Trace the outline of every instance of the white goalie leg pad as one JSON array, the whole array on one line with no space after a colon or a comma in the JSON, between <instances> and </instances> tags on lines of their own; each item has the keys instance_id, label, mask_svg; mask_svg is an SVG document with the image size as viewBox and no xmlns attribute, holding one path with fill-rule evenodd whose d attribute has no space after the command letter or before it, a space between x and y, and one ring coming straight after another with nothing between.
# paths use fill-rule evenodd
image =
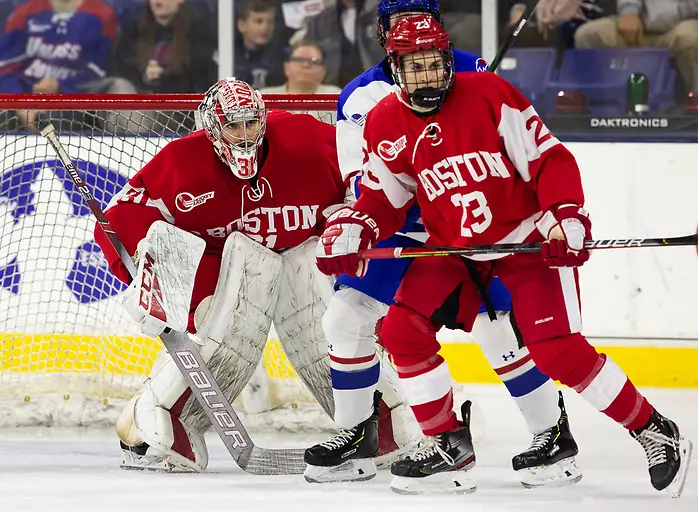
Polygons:
<instances>
[{"instance_id":1,"label":"white goalie leg pad","mask_svg":"<svg viewBox=\"0 0 698 512\"><path fill-rule=\"evenodd\" d=\"M195 316L198 337L216 345L208 364L224 394L233 402L250 380L263 354L277 301L283 257L237 231L228 237L224 246L220 273L213 297L200 305ZM210 423L203 410L194 399L190 398L184 406L181 417L199 431L209 428Z\"/></svg>"},{"instance_id":2,"label":"white goalie leg pad","mask_svg":"<svg viewBox=\"0 0 698 512\"><path fill-rule=\"evenodd\" d=\"M138 271L131 284L119 298L123 306L139 325L142 332L149 336L157 336L167 327L180 331L187 329L191 301L197 269L205 248L205 240L163 221L156 221L150 227L145 237L138 245Z\"/></svg>"},{"instance_id":3,"label":"white goalie leg pad","mask_svg":"<svg viewBox=\"0 0 698 512\"><path fill-rule=\"evenodd\" d=\"M276 302L278 277L281 270L281 257L239 233L235 233L228 237L224 247L220 273L214 295L203 300L195 312L195 322L198 332L190 336L197 344L202 357L215 377L224 394L232 401L241 391L252 375L261 357L271 322L271 313ZM150 377L143 388L124 410L117 424L117 432L124 443L132 447L144 442L163 450L164 455L172 458L172 464L180 466L188 464L180 459L191 451L196 455L200 444L208 459L202 434L211 426L205 413L191 395L186 382L168 353L164 352L159 355ZM190 468L199 471L206 467L203 456Z\"/></svg>"},{"instance_id":4,"label":"white goalie leg pad","mask_svg":"<svg viewBox=\"0 0 698 512\"><path fill-rule=\"evenodd\" d=\"M521 348L512 327L508 312L497 312L497 321L491 321L485 313L478 315L473 327L472 336L481 348L486 359L501 379L519 408L532 435L538 434L557 424L561 414L558 404L559 399L557 389L553 381L539 371L532 359L527 348Z\"/></svg>"},{"instance_id":5,"label":"white goalie leg pad","mask_svg":"<svg viewBox=\"0 0 698 512\"><path fill-rule=\"evenodd\" d=\"M129 402L117 420L116 431L123 443L131 447L142 447L145 442L149 447L145 455L138 456L129 450L125 450L123 467L149 469L155 468L163 470L174 467L189 471L203 472L208 464L208 454L202 431L198 431L189 425L172 410L177 402L183 399L188 388L184 379L169 354L163 351L158 357L149 378L141 389ZM202 354L206 353L209 358L212 350L203 349Z\"/></svg>"},{"instance_id":6,"label":"white goalie leg pad","mask_svg":"<svg viewBox=\"0 0 698 512\"><path fill-rule=\"evenodd\" d=\"M273 317L273 322L284 352L295 371L328 415L333 416L334 412L329 360L327 356L328 342L322 329L322 319L333 292L333 279L324 275L317 270L315 255L318 237L313 237L298 246L283 252L283 266L279 282L279 294Z\"/></svg>"}]
</instances>

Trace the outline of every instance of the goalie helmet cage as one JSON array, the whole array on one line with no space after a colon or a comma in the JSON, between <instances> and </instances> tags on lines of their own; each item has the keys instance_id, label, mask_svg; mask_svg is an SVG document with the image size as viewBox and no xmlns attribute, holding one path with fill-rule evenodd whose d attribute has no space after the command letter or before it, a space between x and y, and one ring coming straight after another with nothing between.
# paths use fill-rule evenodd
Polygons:
<instances>
[{"instance_id":1,"label":"goalie helmet cage","mask_svg":"<svg viewBox=\"0 0 698 512\"><path fill-rule=\"evenodd\" d=\"M125 286L112 275L93 235L95 220L54 153L38 131L50 122L55 126L59 138L101 207L105 208L114 194L168 142L198 129L196 111L202 95L0 95L0 326L0 427L113 425L123 405L141 385L162 347L160 340L143 337L116 299ZM264 354L269 406L309 404L314 400L295 375L272 331ZM326 122L334 123L337 95L268 95L264 97L267 108L309 113ZM316 415L284 414L283 421L267 414L259 416L253 427L266 428L285 427L310 428L319 421Z\"/></svg>"}]
</instances>

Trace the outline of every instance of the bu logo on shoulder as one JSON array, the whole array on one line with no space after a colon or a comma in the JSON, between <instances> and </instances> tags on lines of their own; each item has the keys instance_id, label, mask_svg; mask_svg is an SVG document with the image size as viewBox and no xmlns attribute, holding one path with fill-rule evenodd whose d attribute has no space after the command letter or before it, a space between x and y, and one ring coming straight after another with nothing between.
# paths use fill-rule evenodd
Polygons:
<instances>
[{"instance_id":1,"label":"bu logo on shoulder","mask_svg":"<svg viewBox=\"0 0 698 512\"><path fill-rule=\"evenodd\" d=\"M400 152L402 152L407 146L406 135L404 135L394 142L385 140L380 142L377 148L378 154L382 160L386 161L392 161L396 159Z\"/></svg>"},{"instance_id":2,"label":"bu logo on shoulder","mask_svg":"<svg viewBox=\"0 0 698 512\"><path fill-rule=\"evenodd\" d=\"M177 195L175 199L175 204L177 209L182 212L188 212L198 206L203 204L214 197L215 191L210 191L197 196L187 192L183 192Z\"/></svg>"},{"instance_id":3,"label":"bu logo on shoulder","mask_svg":"<svg viewBox=\"0 0 698 512\"><path fill-rule=\"evenodd\" d=\"M482 58L478 58L475 63L475 71L478 72L487 72L488 70L488 64L486 60Z\"/></svg>"}]
</instances>

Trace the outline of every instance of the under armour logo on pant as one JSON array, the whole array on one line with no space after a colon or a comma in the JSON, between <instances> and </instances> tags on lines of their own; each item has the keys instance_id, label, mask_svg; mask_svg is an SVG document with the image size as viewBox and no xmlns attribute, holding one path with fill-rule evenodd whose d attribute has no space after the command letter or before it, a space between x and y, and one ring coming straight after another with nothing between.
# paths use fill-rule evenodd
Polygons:
<instances>
[{"instance_id":1,"label":"under armour logo on pant","mask_svg":"<svg viewBox=\"0 0 698 512\"><path fill-rule=\"evenodd\" d=\"M513 359L516 357L513 351L510 351L509 354L503 354L502 357L505 362L509 360L509 359Z\"/></svg>"}]
</instances>

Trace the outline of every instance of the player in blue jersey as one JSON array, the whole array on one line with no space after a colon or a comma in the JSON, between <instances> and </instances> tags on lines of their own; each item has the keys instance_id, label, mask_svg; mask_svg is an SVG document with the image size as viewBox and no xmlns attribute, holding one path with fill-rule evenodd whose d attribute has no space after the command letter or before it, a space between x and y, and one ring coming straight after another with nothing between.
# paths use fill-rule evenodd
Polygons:
<instances>
[{"instance_id":1,"label":"player in blue jersey","mask_svg":"<svg viewBox=\"0 0 698 512\"><path fill-rule=\"evenodd\" d=\"M359 480L370 478L376 471L371 459L380 437L374 427L379 399L374 400L375 389L394 400L390 378L385 378L393 369L385 362L381 370L374 340L377 323L383 318L410 263L410 259L372 260L364 277L337 276L336 289L322 322L328 342L335 403L335 423L342 429L337 436L306 451L306 479L310 481ZM483 306L472 333L489 363L502 380L521 411L533 438L532 446L512 459L512 463L523 484L528 487L579 481L582 475L575 462L577 447L571 435L562 397L552 380L540 372L531 359L527 349L520 346L512 313L511 296L500 281L495 278L487 291L482 286ZM395 91L390 65L387 58L350 82L340 94L338 107L337 140L340 171L356 197L363 163L363 126L369 111L382 99ZM400 18L426 12L441 21L438 0L381 0L377 10L379 42L384 45L389 28ZM422 245L426 238L417 205L409 210L407 221L400 233L380 243L375 247L409 247ZM486 72L488 67L483 58L454 49L455 71Z\"/></svg>"}]
</instances>

